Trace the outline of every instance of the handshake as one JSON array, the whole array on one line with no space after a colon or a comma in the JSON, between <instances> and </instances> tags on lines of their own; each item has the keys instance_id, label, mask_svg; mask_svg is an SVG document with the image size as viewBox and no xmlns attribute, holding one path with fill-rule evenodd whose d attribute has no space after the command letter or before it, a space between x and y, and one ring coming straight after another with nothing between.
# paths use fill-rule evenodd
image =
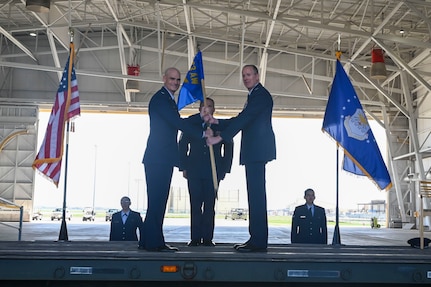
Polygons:
<instances>
[{"instance_id":1,"label":"handshake","mask_svg":"<svg viewBox=\"0 0 431 287\"><path fill-rule=\"evenodd\" d=\"M223 140L221 136L220 137L219 132L214 133L214 132L211 128L212 123L213 124L219 124L219 120L213 117L214 116L210 113L208 111L205 107L201 108L200 113L201 117L207 125L208 127L205 131L205 136L207 145L214 145L222 141Z\"/></svg>"}]
</instances>

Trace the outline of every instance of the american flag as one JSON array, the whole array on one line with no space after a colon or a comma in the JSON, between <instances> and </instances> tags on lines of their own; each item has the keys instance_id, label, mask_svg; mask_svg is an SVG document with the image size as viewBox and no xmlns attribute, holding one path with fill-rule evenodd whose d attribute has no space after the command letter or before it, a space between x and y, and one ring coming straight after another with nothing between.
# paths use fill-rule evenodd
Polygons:
<instances>
[{"instance_id":1,"label":"american flag","mask_svg":"<svg viewBox=\"0 0 431 287\"><path fill-rule=\"evenodd\" d=\"M74 44L70 42L70 54L60 82L53 107L50 116L45 136L39 151L33 163L33 168L35 168L54 183L58 187L61 170L61 166L63 153L63 145L65 129L65 123L71 119L80 115L80 107L78 87L74 64Z\"/></svg>"}]
</instances>

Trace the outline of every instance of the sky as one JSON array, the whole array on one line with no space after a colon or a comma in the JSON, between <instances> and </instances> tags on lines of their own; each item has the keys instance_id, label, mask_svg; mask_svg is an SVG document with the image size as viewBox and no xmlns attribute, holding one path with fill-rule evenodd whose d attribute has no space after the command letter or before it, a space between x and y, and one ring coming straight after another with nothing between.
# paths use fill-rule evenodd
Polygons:
<instances>
[{"instance_id":1,"label":"sky","mask_svg":"<svg viewBox=\"0 0 431 287\"><path fill-rule=\"evenodd\" d=\"M67 207L81 207L92 206L94 200L96 208L118 208L121 196L128 195L132 200L132 208L141 209L146 206L146 190L142 160L149 131L149 117L144 114L81 113L81 116L75 119L75 131L69 135L66 197ZM266 174L268 209L280 209L304 203L303 193L306 188L314 188L316 195L315 204L328 208L334 208L336 200L336 143L326 134L321 131L322 119L273 118L273 127L276 138L277 159L267 164ZM367 177L359 177L340 170L339 179L339 209L357 209L357 203L368 203L372 200L386 200L386 191L380 191ZM59 207L63 206L66 155L63 155L63 167L58 188L40 174L35 175L34 207ZM239 190L240 202L243 207L247 207L244 167L239 165L239 153L241 132L235 137L234 156L232 170L220 184L220 190ZM386 154L386 145L384 129L371 120L371 127L384 158ZM38 148L42 142L49 117L49 112L41 112L39 122ZM187 184L181 173L175 168L171 186L175 188L187 188Z\"/></svg>"}]
</instances>

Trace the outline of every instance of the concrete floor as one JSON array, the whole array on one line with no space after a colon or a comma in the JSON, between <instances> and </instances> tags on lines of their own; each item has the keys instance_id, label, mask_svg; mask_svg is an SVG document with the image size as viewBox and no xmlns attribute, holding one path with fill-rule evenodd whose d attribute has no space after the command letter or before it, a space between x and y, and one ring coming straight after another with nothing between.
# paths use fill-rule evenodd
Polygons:
<instances>
[{"instance_id":1,"label":"concrete floor","mask_svg":"<svg viewBox=\"0 0 431 287\"><path fill-rule=\"evenodd\" d=\"M411 230L384 228L372 229L368 226L358 227L346 227L340 226L340 238L341 244L347 245L380 246L406 246L408 239L419 236L418 230ZM83 222L76 218L67 222L68 237L70 241L108 241L110 228L110 223L105 221ZM23 223L21 238L22 241L57 241L62 222L43 220ZM248 221L244 221L217 219L214 235L214 241L217 243L238 243L245 242L248 238ZM165 240L171 243L184 243L190 241L190 236L189 219L177 219L165 218L164 230ZM290 226L270 226L269 231L269 244L290 244ZM17 229L9 226L18 227L18 223L6 223L9 227L0 223L0 241L17 241L19 233ZM334 228L333 226L328 226L328 244L332 244ZM426 232L425 237L431 238L431 232Z\"/></svg>"}]
</instances>

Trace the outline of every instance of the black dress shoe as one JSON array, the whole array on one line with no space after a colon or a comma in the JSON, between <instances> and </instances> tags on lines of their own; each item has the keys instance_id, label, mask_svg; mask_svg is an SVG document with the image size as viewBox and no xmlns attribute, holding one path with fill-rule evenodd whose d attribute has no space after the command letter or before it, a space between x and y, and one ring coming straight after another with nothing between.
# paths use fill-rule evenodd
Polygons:
<instances>
[{"instance_id":1,"label":"black dress shoe","mask_svg":"<svg viewBox=\"0 0 431 287\"><path fill-rule=\"evenodd\" d=\"M165 244L164 247L163 245L159 251L172 252L179 251L179 248Z\"/></svg>"},{"instance_id":2,"label":"black dress shoe","mask_svg":"<svg viewBox=\"0 0 431 287\"><path fill-rule=\"evenodd\" d=\"M154 248L150 248L146 249L147 251L154 252L173 252L178 251L180 250L176 247L171 246L167 244L165 244L165 245Z\"/></svg>"},{"instance_id":3,"label":"black dress shoe","mask_svg":"<svg viewBox=\"0 0 431 287\"><path fill-rule=\"evenodd\" d=\"M143 250L145 250L145 247L143 245L139 245L138 248L138 249Z\"/></svg>"},{"instance_id":4,"label":"black dress shoe","mask_svg":"<svg viewBox=\"0 0 431 287\"><path fill-rule=\"evenodd\" d=\"M239 246L235 249L239 252L245 252L243 253L250 252L266 252L267 250L267 248L257 247L250 244L246 244Z\"/></svg>"},{"instance_id":5,"label":"black dress shoe","mask_svg":"<svg viewBox=\"0 0 431 287\"><path fill-rule=\"evenodd\" d=\"M240 243L234 244L233 248L236 249L241 246L247 245L249 242L247 241L244 243Z\"/></svg>"},{"instance_id":6,"label":"black dress shoe","mask_svg":"<svg viewBox=\"0 0 431 287\"><path fill-rule=\"evenodd\" d=\"M204 240L203 243L204 246L208 246L213 247L216 245L212 240Z\"/></svg>"},{"instance_id":7,"label":"black dress shoe","mask_svg":"<svg viewBox=\"0 0 431 287\"><path fill-rule=\"evenodd\" d=\"M201 244L199 240L192 240L186 244L188 245L186 246L192 247L199 246Z\"/></svg>"},{"instance_id":8,"label":"black dress shoe","mask_svg":"<svg viewBox=\"0 0 431 287\"><path fill-rule=\"evenodd\" d=\"M241 246L243 246L247 244L245 243L237 243L239 244L234 244L233 248L236 249Z\"/></svg>"}]
</instances>

